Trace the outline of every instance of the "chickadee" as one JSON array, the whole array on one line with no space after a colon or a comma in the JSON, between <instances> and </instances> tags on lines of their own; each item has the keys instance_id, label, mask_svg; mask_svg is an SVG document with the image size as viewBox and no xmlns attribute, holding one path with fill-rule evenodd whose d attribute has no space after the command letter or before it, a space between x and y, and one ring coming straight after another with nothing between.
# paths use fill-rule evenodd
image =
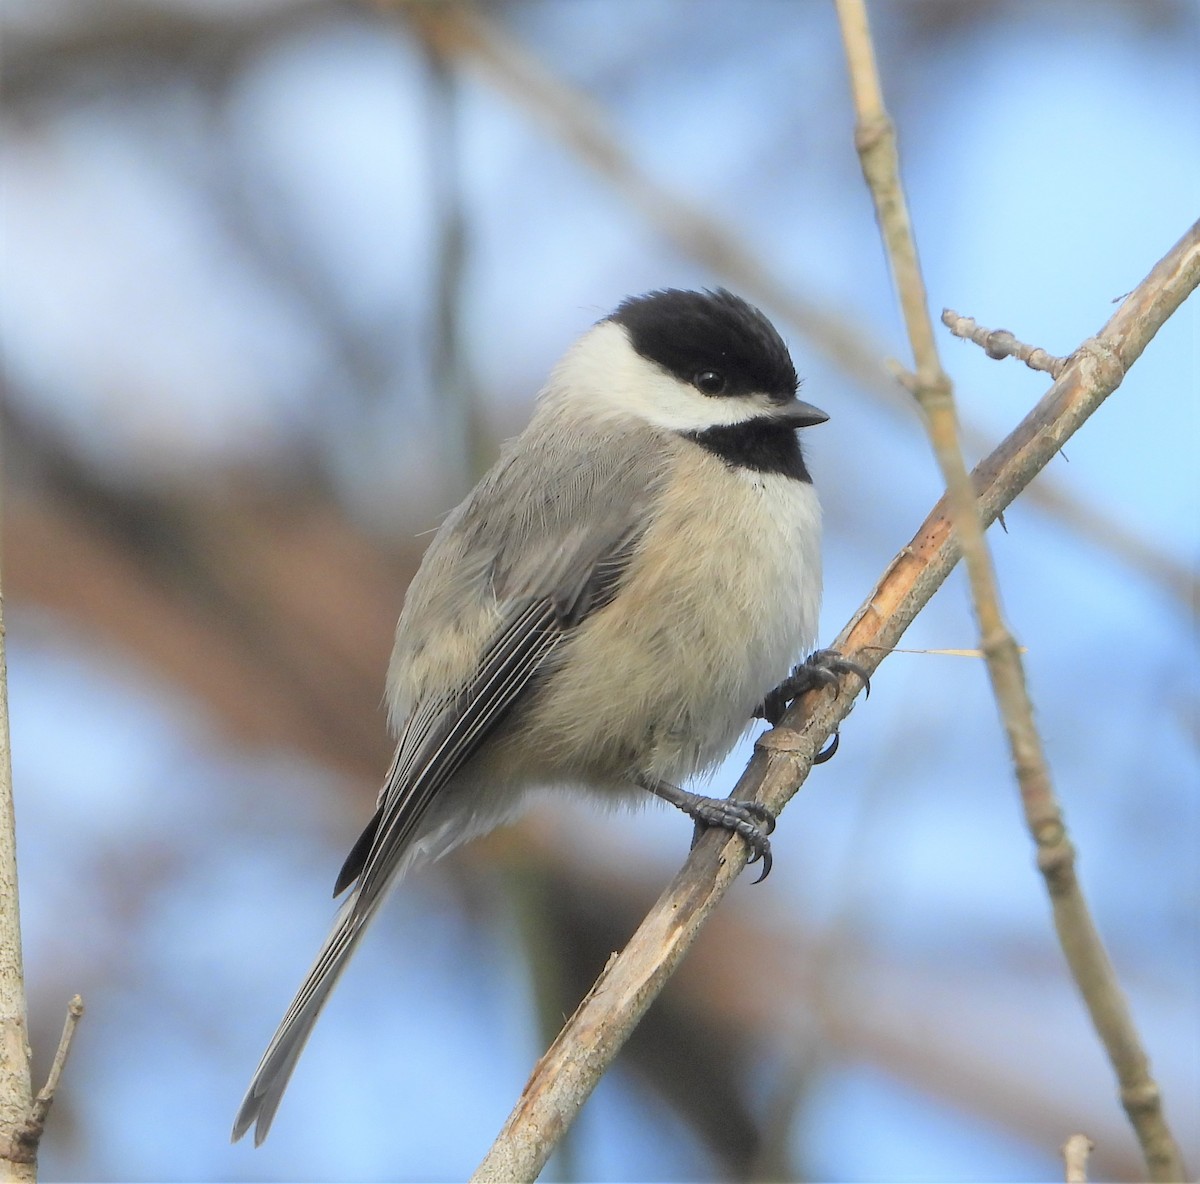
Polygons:
<instances>
[{"instance_id":1,"label":"chickadee","mask_svg":"<svg viewBox=\"0 0 1200 1184\"><path fill-rule=\"evenodd\" d=\"M236 1141L255 1123L255 1143L262 1143L318 1014L386 893L405 873L514 817L532 789L545 786L584 788L609 797L657 794L705 825L737 831L768 868L770 816L759 804L704 797L678 787L723 759L756 715L776 721L791 698L855 665L826 650L793 671L791 664L815 642L821 593L820 509L796 432L829 416L797 398L798 378L783 340L762 313L728 291L661 290L627 300L574 343L548 379L529 425L439 529L410 585L398 623L388 676L389 717L398 745L373 816L344 863L334 890L351 892L255 1072L232 1131Z\"/></svg>"}]
</instances>

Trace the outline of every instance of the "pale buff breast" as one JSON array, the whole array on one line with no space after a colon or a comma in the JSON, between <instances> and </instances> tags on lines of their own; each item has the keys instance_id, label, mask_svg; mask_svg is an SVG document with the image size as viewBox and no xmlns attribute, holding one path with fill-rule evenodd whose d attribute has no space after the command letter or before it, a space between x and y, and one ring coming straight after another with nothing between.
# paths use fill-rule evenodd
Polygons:
<instances>
[{"instance_id":1,"label":"pale buff breast","mask_svg":"<svg viewBox=\"0 0 1200 1184\"><path fill-rule=\"evenodd\" d=\"M589 618L572 642L561 668L541 689L532 708L524 742L589 780L619 779L632 768L668 780L680 781L721 759L749 724L753 710L815 641L820 598L820 509L812 485L777 475L736 470L697 448L688 463L707 467L704 479L674 480L666 487L658 513L614 603Z\"/></svg>"}]
</instances>

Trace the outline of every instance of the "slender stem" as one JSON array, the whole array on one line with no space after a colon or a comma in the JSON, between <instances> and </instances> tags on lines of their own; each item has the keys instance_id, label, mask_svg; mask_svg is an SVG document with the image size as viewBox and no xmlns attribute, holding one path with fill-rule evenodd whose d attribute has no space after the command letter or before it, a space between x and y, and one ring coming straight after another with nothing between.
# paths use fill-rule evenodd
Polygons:
<instances>
[{"instance_id":1,"label":"slender stem","mask_svg":"<svg viewBox=\"0 0 1200 1184\"><path fill-rule=\"evenodd\" d=\"M69 1002L63 1028L45 1085L39 1092L34 1102L32 1112L33 1120L43 1126L57 1091L69 1054L79 1022L85 1011L82 997L76 994Z\"/></svg>"},{"instance_id":2,"label":"slender stem","mask_svg":"<svg viewBox=\"0 0 1200 1184\"><path fill-rule=\"evenodd\" d=\"M16 854L15 816L13 803L3 602L3 593L0 587L0 1181L16 1183L36 1180L36 1164L27 1161L16 1143L30 1113L32 1092L23 969Z\"/></svg>"},{"instance_id":3,"label":"slender stem","mask_svg":"<svg viewBox=\"0 0 1200 1184\"><path fill-rule=\"evenodd\" d=\"M989 675L1008 741L1026 822L1049 895L1058 936L1071 971L1118 1078L1121 1099L1138 1138L1153 1181L1182 1180L1183 1160L1163 1113L1160 1094L1130 1012L1076 876L1075 856L1036 726L1019 648L1002 614L991 559L959 441L959 426L951 383L941 365L900 174L894 128L884 106L864 0L835 0L844 40L858 122L855 139L891 266L916 364L915 381L908 384L921 406L933 448L947 488L955 533L964 556Z\"/></svg>"}]
</instances>

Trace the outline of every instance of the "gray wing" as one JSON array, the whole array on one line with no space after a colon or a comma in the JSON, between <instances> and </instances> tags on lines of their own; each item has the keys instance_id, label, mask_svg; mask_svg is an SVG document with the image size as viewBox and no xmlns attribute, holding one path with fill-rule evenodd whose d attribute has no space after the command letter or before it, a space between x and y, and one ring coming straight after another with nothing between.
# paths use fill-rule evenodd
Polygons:
<instances>
[{"instance_id":1,"label":"gray wing","mask_svg":"<svg viewBox=\"0 0 1200 1184\"><path fill-rule=\"evenodd\" d=\"M595 457L574 457L576 468L556 483L554 470L525 454L517 465L502 460L470 500L505 505L504 479L527 480L530 472L563 499L563 504L543 503L540 535L519 547L504 533L514 526L509 518L483 525L470 547L491 553L491 578L503 617L471 677L460 688L416 704L407 720L375 814L353 848L338 877L335 895L357 881L257 1068L233 1127L235 1141L254 1124L256 1146L265 1138L292 1071L322 1007L384 895L433 800L552 661L555 652L585 618L611 601L645 528L656 466L626 448L613 450L619 463L607 467ZM470 516L470 501L452 516L437 539Z\"/></svg>"},{"instance_id":2,"label":"gray wing","mask_svg":"<svg viewBox=\"0 0 1200 1184\"><path fill-rule=\"evenodd\" d=\"M422 706L407 726L374 817L357 841L340 872L333 893L337 895L357 879L357 910L368 911L382 892L436 794L458 772L494 728L548 666L554 653L586 617L610 602L643 530L629 525L624 532L608 540L602 555L563 564L559 579L545 593L524 595L510 600L505 622L484 654L474 679L450 698Z\"/></svg>"}]
</instances>

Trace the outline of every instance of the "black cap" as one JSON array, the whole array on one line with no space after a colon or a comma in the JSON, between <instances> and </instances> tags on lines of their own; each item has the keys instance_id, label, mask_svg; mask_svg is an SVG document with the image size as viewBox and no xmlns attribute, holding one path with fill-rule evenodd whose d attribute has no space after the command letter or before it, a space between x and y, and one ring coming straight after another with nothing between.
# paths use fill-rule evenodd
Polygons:
<instances>
[{"instance_id":1,"label":"black cap","mask_svg":"<svg viewBox=\"0 0 1200 1184\"><path fill-rule=\"evenodd\" d=\"M626 299L607 319L624 326L635 350L682 381L693 384L697 376L713 370L726 380L718 393L723 397L762 393L781 402L794 399L799 383L788 349L770 321L755 307L724 289L700 291L665 289Z\"/></svg>"}]
</instances>

